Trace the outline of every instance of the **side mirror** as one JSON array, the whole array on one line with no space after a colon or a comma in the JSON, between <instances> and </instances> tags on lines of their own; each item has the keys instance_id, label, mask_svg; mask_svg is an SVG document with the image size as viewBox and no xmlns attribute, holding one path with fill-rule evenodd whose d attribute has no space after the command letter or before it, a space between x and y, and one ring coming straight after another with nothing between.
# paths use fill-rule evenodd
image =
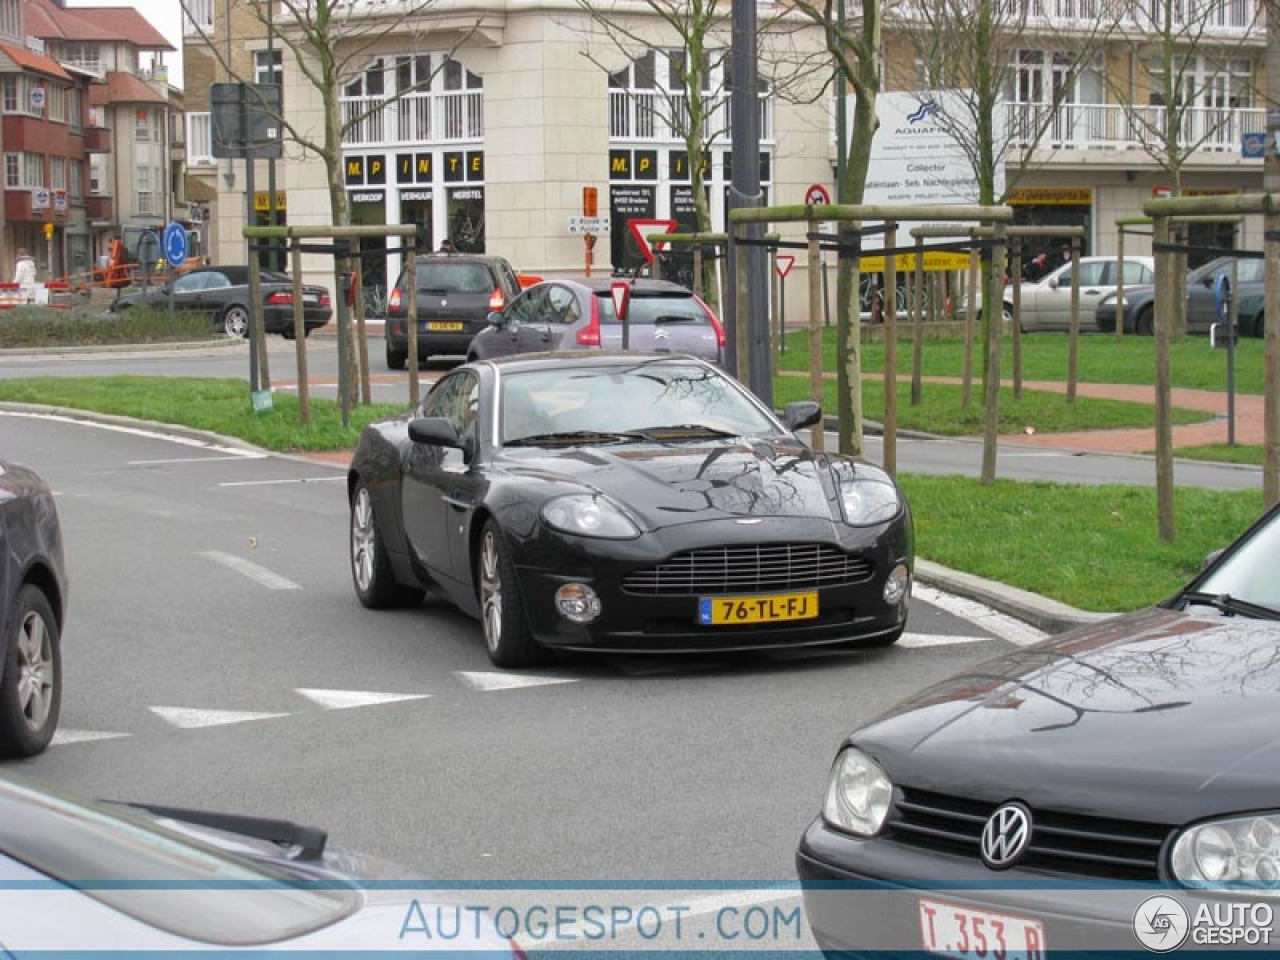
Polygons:
<instances>
[{"instance_id":1,"label":"side mirror","mask_svg":"<svg viewBox=\"0 0 1280 960\"><path fill-rule=\"evenodd\" d=\"M410 420L408 424L408 435L413 442L459 449L463 452L464 462L470 463L476 453L476 437L474 429L470 429L463 435L459 435L453 425L448 419L440 417L423 417Z\"/></svg>"},{"instance_id":2,"label":"side mirror","mask_svg":"<svg viewBox=\"0 0 1280 960\"><path fill-rule=\"evenodd\" d=\"M822 415L822 408L818 403L811 401L793 401L784 407L782 415L782 421L787 428L793 431L811 426L819 421Z\"/></svg>"},{"instance_id":3,"label":"side mirror","mask_svg":"<svg viewBox=\"0 0 1280 960\"><path fill-rule=\"evenodd\" d=\"M495 327L501 327L505 325L504 313L496 311L488 313L486 320L489 325Z\"/></svg>"},{"instance_id":4,"label":"side mirror","mask_svg":"<svg viewBox=\"0 0 1280 960\"><path fill-rule=\"evenodd\" d=\"M1058 289L1061 284L1061 278L1056 276L1049 279L1048 284L1050 288L1054 289Z\"/></svg>"}]
</instances>

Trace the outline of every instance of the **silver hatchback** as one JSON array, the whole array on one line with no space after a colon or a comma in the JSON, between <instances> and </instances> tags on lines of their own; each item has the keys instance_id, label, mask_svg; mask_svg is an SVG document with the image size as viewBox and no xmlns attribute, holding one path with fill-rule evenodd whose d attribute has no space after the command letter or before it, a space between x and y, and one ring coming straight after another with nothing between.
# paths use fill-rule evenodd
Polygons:
<instances>
[{"instance_id":1,"label":"silver hatchback","mask_svg":"<svg viewBox=\"0 0 1280 960\"><path fill-rule=\"evenodd\" d=\"M528 288L502 311L489 315L489 326L474 336L467 351L468 361L531 352L597 349L689 354L712 363L720 364L725 343L723 328L711 309L687 288L666 281L643 279L631 281L625 328L615 312L611 289L614 280L607 278L549 279Z\"/></svg>"}]
</instances>

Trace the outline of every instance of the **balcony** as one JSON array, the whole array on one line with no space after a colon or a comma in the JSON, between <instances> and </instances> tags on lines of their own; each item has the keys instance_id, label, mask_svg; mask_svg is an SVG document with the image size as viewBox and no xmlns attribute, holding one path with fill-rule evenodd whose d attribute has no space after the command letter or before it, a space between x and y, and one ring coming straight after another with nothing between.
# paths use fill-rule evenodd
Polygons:
<instances>
[{"instance_id":1,"label":"balcony","mask_svg":"<svg viewBox=\"0 0 1280 960\"><path fill-rule=\"evenodd\" d=\"M367 146L384 144L473 142L484 137L483 93L479 91L447 91L427 94L408 95L388 105L379 97L345 98L341 105L344 128L344 146Z\"/></svg>"},{"instance_id":2,"label":"balcony","mask_svg":"<svg viewBox=\"0 0 1280 960\"><path fill-rule=\"evenodd\" d=\"M112 152L110 129L103 127L89 126L84 128L84 149L90 153L108 153Z\"/></svg>"},{"instance_id":3,"label":"balcony","mask_svg":"<svg viewBox=\"0 0 1280 960\"><path fill-rule=\"evenodd\" d=\"M114 206L113 197L98 195L89 195L84 198L86 217L90 222L109 222L114 220Z\"/></svg>"},{"instance_id":4,"label":"balcony","mask_svg":"<svg viewBox=\"0 0 1280 960\"><path fill-rule=\"evenodd\" d=\"M1055 110L1048 104L1006 103L1011 145L1023 149L1033 144L1039 148L1061 151L1107 150L1144 150L1159 142L1166 120L1166 108L1158 106L1123 106L1116 104L1063 104ZM1178 142L1179 149L1230 154L1240 154L1244 134L1266 132L1266 110L1260 108L1201 107L1184 109L1179 119Z\"/></svg>"},{"instance_id":5,"label":"balcony","mask_svg":"<svg viewBox=\"0 0 1280 960\"><path fill-rule=\"evenodd\" d=\"M688 105L680 95L649 91L610 90L610 135L612 139L639 142L678 142L684 140L684 131L688 126ZM705 142L725 142L732 138L730 100L728 94L706 103L702 134ZM773 141L773 101L769 95L760 95L759 102L760 140L767 142Z\"/></svg>"}]
</instances>

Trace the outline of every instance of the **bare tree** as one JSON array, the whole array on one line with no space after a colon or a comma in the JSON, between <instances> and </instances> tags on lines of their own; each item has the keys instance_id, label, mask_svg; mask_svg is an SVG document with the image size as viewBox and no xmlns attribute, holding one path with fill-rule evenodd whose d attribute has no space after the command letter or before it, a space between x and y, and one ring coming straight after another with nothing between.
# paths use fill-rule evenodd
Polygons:
<instances>
[{"instance_id":1,"label":"bare tree","mask_svg":"<svg viewBox=\"0 0 1280 960\"><path fill-rule=\"evenodd\" d=\"M643 79L643 90L626 83L611 84L611 95L629 98L630 115L638 125L665 126L684 146L697 232L711 232L712 223L705 183L713 143L728 136L729 108L728 72L731 26L728 5L714 0L640 0L625 13L614 4L592 0L576 0L589 19L588 41L581 54L614 78L618 75L616 62L620 54L628 64L634 62ZM702 291L713 310L719 307L714 262L708 257L703 264Z\"/></svg>"}]
</instances>

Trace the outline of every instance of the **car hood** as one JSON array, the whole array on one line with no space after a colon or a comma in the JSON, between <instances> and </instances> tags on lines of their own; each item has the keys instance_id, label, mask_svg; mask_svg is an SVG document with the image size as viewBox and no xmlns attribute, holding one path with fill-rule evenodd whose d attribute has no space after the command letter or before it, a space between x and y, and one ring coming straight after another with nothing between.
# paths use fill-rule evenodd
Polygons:
<instances>
[{"instance_id":1,"label":"car hood","mask_svg":"<svg viewBox=\"0 0 1280 960\"><path fill-rule=\"evenodd\" d=\"M1280 622L1197 615L1156 608L1106 621L974 667L911 698L849 740L878 758L896 784L995 801L1017 798L1035 806L1121 818L1179 823L1228 812L1280 807L1275 770L1280 766Z\"/></svg>"},{"instance_id":2,"label":"car hood","mask_svg":"<svg viewBox=\"0 0 1280 960\"><path fill-rule=\"evenodd\" d=\"M561 450L509 448L501 456L502 467L511 474L588 487L623 502L653 528L725 518L807 517L836 521L843 519L833 471L852 477L862 466L854 461L813 452L794 439L745 437L727 440L675 443L648 443L584 446Z\"/></svg>"}]
</instances>

